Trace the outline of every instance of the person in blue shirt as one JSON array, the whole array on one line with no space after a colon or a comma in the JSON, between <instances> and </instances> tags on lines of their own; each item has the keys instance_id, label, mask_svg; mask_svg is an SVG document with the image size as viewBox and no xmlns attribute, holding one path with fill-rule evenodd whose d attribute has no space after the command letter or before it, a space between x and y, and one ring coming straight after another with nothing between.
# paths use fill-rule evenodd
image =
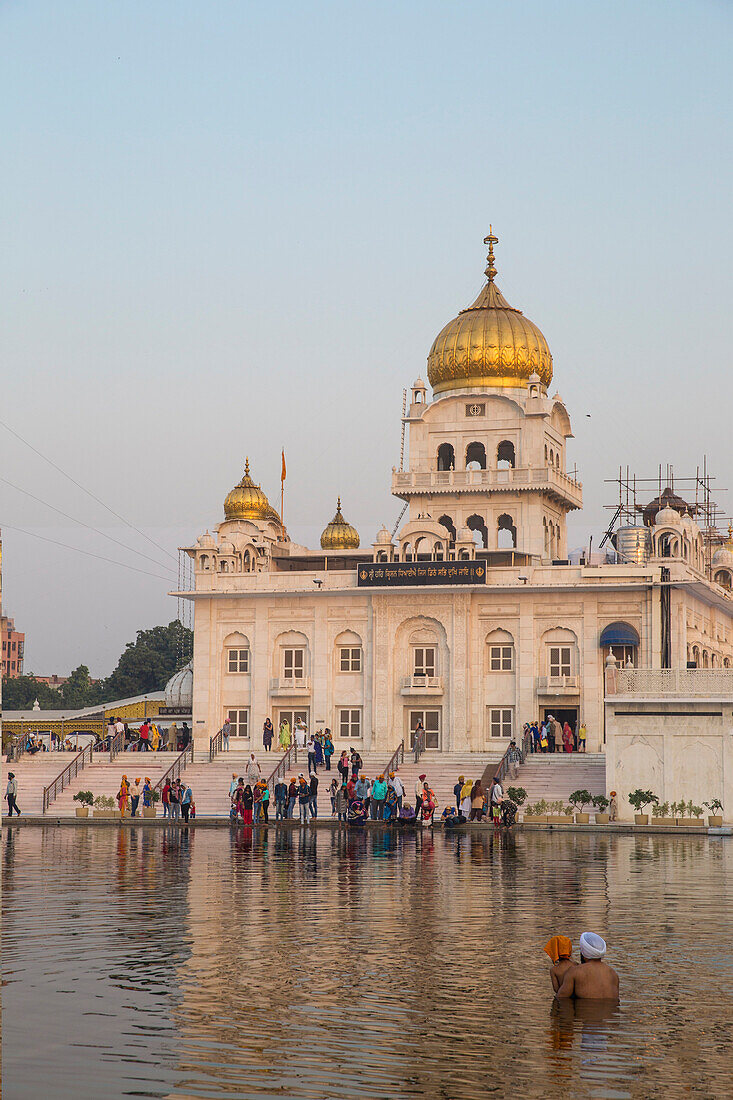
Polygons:
<instances>
[{"instance_id":1,"label":"person in blue shirt","mask_svg":"<svg viewBox=\"0 0 733 1100\"><path fill-rule=\"evenodd\" d=\"M380 774L375 781L372 787L371 794L371 816L373 820L383 820L384 807L387 791L387 785L384 775Z\"/></svg>"}]
</instances>

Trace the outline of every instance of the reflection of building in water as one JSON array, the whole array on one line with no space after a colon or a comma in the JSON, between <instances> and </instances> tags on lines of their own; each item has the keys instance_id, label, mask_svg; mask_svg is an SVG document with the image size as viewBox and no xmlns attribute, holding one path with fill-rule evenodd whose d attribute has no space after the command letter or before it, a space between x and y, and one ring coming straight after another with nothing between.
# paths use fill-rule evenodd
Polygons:
<instances>
[{"instance_id":1,"label":"reflection of building in water","mask_svg":"<svg viewBox=\"0 0 733 1100\"><path fill-rule=\"evenodd\" d=\"M195 636L194 733L204 744L229 716L235 736L258 743L263 720L303 717L310 728L327 725L341 744L359 743L387 754L422 721L428 748L456 751L502 747L530 719L551 713L562 722L587 722L589 751L601 747L603 735L603 668L607 655L641 668L682 668L689 660L723 668L733 660L733 552L724 548L716 526L698 521L718 514L659 486L654 502L620 502L616 553L568 552L567 514L582 507L582 486L569 460L570 416L559 393L550 394L554 362L540 328L505 300L495 281L494 237L490 232L487 280L477 298L440 331L428 355L427 379L414 381L403 418L408 447L392 477L392 494L405 505L394 532L383 526L366 546L346 519L354 510L354 489L333 484L344 495L316 550L297 545L249 469L224 500L224 519L186 550L195 565Z\"/></svg>"}]
</instances>

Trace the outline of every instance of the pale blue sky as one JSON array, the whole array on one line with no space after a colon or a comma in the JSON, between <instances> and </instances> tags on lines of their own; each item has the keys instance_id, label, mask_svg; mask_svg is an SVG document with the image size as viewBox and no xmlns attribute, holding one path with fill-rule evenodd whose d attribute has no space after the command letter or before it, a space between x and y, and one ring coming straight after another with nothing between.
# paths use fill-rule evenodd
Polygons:
<instances>
[{"instance_id":1,"label":"pale blue sky","mask_svg":"<svg viewBox=\"0 0 733 1100\"><path fill-rule=\"evenodd\" d=\"M286 520L294 539L314 545L341 492L345 513L368 543L381 523L393 524L400 506L389 494L390 470L398 458L402 390L421 372L434 335L481 288L488 221L498 234L498 282L509 301L541 326L554 354L555 382L571 412L577 435L569 453L585 484L586 510L570 522L574 544L602 530L612 490L602 484L622 463L651 476L662 461L690 473L706 453L721 485L733 484L730 347L731 55L732 4L725 2L258 3L211 2L42 3L25 0L0 7L0 120L3 135L2 386L1 417L117 511L172 549L222 518L221 504L250 454L254 473L277 504L281 445L288 457ZM135 629L175 617L164 582L71 553L10 530L12 525L157 571L0 483L5 609L28 634L27 669L64 673L82 660L104 675ZM0 474L91 525L105 527L111 517L0 428ZM119 524L108 533L163 557Z\"/></svg>"}]
</instances>

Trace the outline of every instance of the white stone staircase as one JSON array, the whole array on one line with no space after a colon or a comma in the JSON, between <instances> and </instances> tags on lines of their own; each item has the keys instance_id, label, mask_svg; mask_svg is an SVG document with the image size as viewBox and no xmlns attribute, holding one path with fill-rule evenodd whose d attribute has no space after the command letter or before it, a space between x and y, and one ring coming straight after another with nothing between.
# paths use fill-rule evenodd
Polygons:
<instances>
[{"instance_id":1,"label":"white stone staircase","mask_svg":"<svg viewBox=\"0 0 733 1100\"><path fill-rule=\"evenodd\" d=\"M548 801L562 800L566 802L571 793L579 789L586 789L592 794L606 794L605 754L574 753L534 754L527 755L524 764L520 766L517 780L506 779L506 783L525 788L528 796L527 801L534 803L541 799Z\"/></svg>"}]
</instances>

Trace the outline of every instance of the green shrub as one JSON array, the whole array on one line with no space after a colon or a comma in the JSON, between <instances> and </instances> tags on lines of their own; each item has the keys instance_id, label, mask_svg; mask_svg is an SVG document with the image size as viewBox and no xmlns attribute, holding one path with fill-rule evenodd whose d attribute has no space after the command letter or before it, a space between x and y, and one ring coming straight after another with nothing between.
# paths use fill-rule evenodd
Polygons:
<instances>
[{"instance_id":1,"label":"green shrub","mask_svg":"<svg viewBox=\"0 0 733 1100\"><path fill-rule=\"evenodd\" d=\"M94 797L92 791L78 791L73 797L73 801L79 802L82 805L90 807L94 804Z\"/></svg>"},{"instance_id":2,"label":"green shrub","mask_svg":"<svg viewBox=\"0 0 733 1100\"><path fill-rule=\"evenodd\" d=\"M721 814L723 807L722 802L718 799L714 799L708 802L703 803L703 806L708 809L711 815L715 816Z\"/></svg>"},{"instance_id":3,"label":"green shrub","mask_svg":"<svg viewBox=\"0 0 733 1100\"><path fill-rule=\"evenodd\" d=\"M583 812L585 806L589 805L592 801L592 797L589 791L585 789L581 789L573 792L569 797L569 802L579 810L579 812Z\"/></svg>"},{"instance_id":4,"label":"green shrub","mask_svg":"<svg viewBox=\"0 0 733 1100\"><path fill-rule=\"evenodd\" d=\"M508 787L507 792L508 797L519 806L523 805L527 798L527 791L521 787Z\"/></svg>"},{"instance_id":5,"label":"green shrub","mask_svg":"<svg viewBox=\"0 0 733 1100\"><path fill-rule=\"evenodd\" d=\"M628 798L629 802L638 814L643 814L646 807L652 804L657 804L659 800L657 796L652 792L648 790L638 789L629 793Z\"/></svg>"},{"instance_id":6,"label":"green shrub","mask_svg":"<svg viewBox=\"0 0 733 1100\"><path fill-rule=\"evenodd\" d=\"M609 800L604 794L599 794L592 797L591 801L595 809L599 813L605 813L610 804Z\"/></svg>"},{"instance_id":7,"label":"green shrub","mask_svg":"<svg viewBox=\"0 0 733 1100\"><path fill-rule=\"evenodd\" d=\"M668 802L654 804L652 807L652 816L655 818L663 818L668 816L670 807Z\"/></svg>"}]
</instances>

